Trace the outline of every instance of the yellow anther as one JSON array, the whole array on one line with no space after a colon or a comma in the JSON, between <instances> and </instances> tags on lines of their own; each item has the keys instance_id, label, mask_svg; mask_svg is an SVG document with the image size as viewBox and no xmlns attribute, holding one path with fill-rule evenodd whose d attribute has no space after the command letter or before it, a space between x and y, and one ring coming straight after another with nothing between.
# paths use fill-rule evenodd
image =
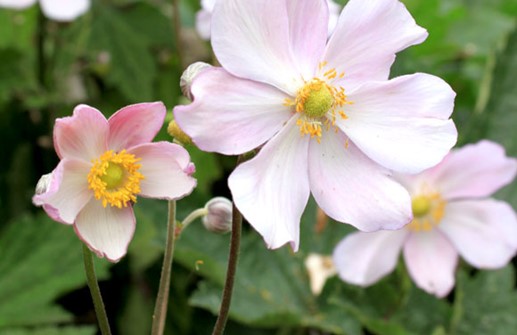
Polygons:
<instances>
[{"instance_id":1,"label":"yellow anther","mask_svg":"<svg viewBox=\"0 0 517 335\"><path fill-rule=\"evenodd\" d=\"M407 228L415 232L422 231L431 231L435 226L439 225L444 215L446 203L438 193L431 193L429 194L422 194L412 198L412 203L413 219L411 223L407 225Z\"/></svg>"}]
</instances>

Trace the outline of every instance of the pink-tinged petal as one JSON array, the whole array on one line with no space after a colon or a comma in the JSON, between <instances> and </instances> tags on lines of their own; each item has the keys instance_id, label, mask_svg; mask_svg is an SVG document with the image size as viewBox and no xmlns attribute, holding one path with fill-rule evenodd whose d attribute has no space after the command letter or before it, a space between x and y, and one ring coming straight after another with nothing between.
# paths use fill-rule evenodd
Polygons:
<instances>
[{"instance_id":1,"label":"pink-tinged petal","mask_svg":"<svg viewBox=\"0 0 517 335\"><path fill-rule=\"evenodd\" d=\"M196 14L196 19L195 24L196 30L201 38L205 40L209 40L211 35L211 19L212 15L211 12L207 11L208 10L200 9Z\"/></svg>"},{"instance_id":2,"label":"pink-tinged petal","mask_svg":"<svg viewBox=\"0 0 517 335\"><path fill-rule=\"evenodd\" d=\"M124 107L111 116L108 121L109 125L108 146L111 150L117 151L141 144L151 142L162 126L166 115L166 108L162 102L156 102L152 103L144 103L136 104Z\"/></svg>"},{"instance_id":3,"label":"pink-tinged petal","mask_svg":"<svg viewBox=\"0 0 517 335\"><path fill-rule=\"evenodd\" d=\"M507 203L491 199L471 200L449 202L445 210L445 214L439 228L449 239L464 259L475 267L489 269L500 268L506 265L517 252L517 219L515 211Z\"/></svg>"},{"instance_id":4,"label":"pink-tinged petal","mask_svg":"<svg viewBox=\"0 0 517 335\"><path fill-rule=\"evenodd\" d=\"M141 191L139 195L146 197L172 200L181 198L191 193L196 184L196 180L190 176L191 172L191 166L189 154L184 148L178 145L167 142L152 143L144 144L131 148L128 152L141 159L140 163L141 167L138 171L145 177L140 183Z\"/></svg>"},{"instance_id":5,"label":"pink-tinged petal","mask_svg":"<svg viewBox=\"0 0 517 335\"><path fill-rule=\"evenodd\" d=\"M333 1L331 0L327 0L327 3L329 8L329 12L328 33L329 37L333 32L334 31L338 21L340 14L341 10L341 6Z\"/></svg>"},{"instance_id":6,"label":"pink-tinged petal","mask_svg":"<svg viewBox=\"0 0 517 335\"><path fill-rule=\"evenodd\" d=\"M54 145L59 158L78 159L89 162L94 159L96 159L107 150L108 123L104 116L95 108L85 105L79 105L74 109L73 116L57 119L54 128Z\"/></svg>"},{"instance_id":7,"label":"pink-tinged petal","mask_svg":"<svg viewBox=\"0 0 517 335\"><path fill-rule=\"evenodd\" d=\"M60 0L40 0L40 4L43 12L47 17L53 20L66 22L74 20L88 11L90 7L90 0L70 0L66 1Z\"/></svg>"},{"instance_id":8,"label":"pink-tinged petal","mask_svg":"<svg viewBox=\"0 0 517 335\"><path fill-rule=\"evenodd\" d=\"M458 255L456 251L449 241L438 231L435 229L427 232L412 233L407 240L404 246L403 252L406 265L410 275L418 287L429 293L441 298L447 295L452 289L455 283L454 274L458 259Z\"/></svg>"},{"instance_id":9,"label":"pink-tinged petal","mask_svg":"<svg viewBox=\"0 0 517 335\"><path fill-rule=\"evenodd\" d=\"M0 7L3 7L17 9L24 9L31 6L36 3L36 0L0 0Z\"/></svg>"},{"instance_id":10,"label":"pink-tinged petal","mask_svg":"<svg viewBox=\"0 0 517 335\"><path fill-rule=\"evenodd\" d=\"M191 92L194 97L193 103L187 106L178 106L174 108L175 119L183 131L187 133L198 147L204 151L217 152L229 155L240 154L256 148L264 143L280 130L285 122L291 117L292 113L289 108L283 105L286 95L272 86L238 78L231 75L223 69L214 67L203 70L192 82Z\"/></svg>"},{"instance_id":11,"label":"pink-tinged petal","mask_svg":"<svg viewBox=\"0 0 517 335\"><path fill-rule=\"evenodd\" d=\"M349 90L364 82L375 80L387 80L390 68L395 59L396 53L412 45L421 43L428 35L425 29L418 26L404 5L396 0L350 0L343 10L333 33L328 43L324 60L339 73L344 72L343 86Z\"/></svg>"},{"instance_id":12,"label":"pink-tinged petal","mask_svg":"<svg viewBox=\"0 0 517 335\"><path fill-rule=\"evenodd\" d=\"M52 173L52 180L49 190L45 193L37 195L33 198L33 202L37 205L42 205L50 217L62 223L72 224L75 220L78 214L90 199L92 198L93 194L88 188L88 184L87 177L91 167L89 163L77 160L63 159Z\"/></svg>"},{"instance_id":13,"label":"pink-tinged petal","mask_svg":"<svg viewBox=\"0 0 517 335\"><path fill-rule=\"evenodd\" d=\"M292 52L294 56L293 59L298 66L298 70L307 81L312 79L318 63L321 59L325 46L328 33L329 10L325 0L306 1L294 0L287 0L287 14L289 18L289 33Z\"/></svg>"},{"instance_id":14,"label":"pink-tinged petal","mask_svg":"<svg viewBox=\"0 0 517 335\"><path fill-rule=\"evenodd\" d=\"M245 218L263 237L268 247L273 249L278 248L289 242L293 250L297 252L299 241L299 227L301 217L309 197L309 189L307 165L308 136L301 138L296 123L296 115L286 124L285 128L264 146L256 157L238 166L230 176L228 182L235 204Z\"/></svg>"},{"instance_id":15,"label":"pink-tinged petal","mask_svg":"<svg viewBox=\"0 0 517 335\"><path fill-rule=\"evenodd\" d=\"M132 206L120 209L115 207L108 206L104 208L101 201L92 199L79 214L75 223L74 228L79 238L93 251L100 257L105 257L112 262L116 262L122 258L127 252L128 246L133 237L136 224Z\"/></svg>"},{"instance_id":16,"label":"pink-tinged petal","mask_svg":"<svg viewBox=\"0 0 517 335\"><path fill-rule=\"evenodd\" d=\"M309 170L311 191L317 203L327 215L338 221L348 223L363 231L375 231L381 229L398 229L412 220L411 201L408 192L399 184L391 178L389 171L367 158L353 143L346 144L346 137L340 132L336 134L331 130L323 133L321 143L312 140L309 149Z\"/></svg>"},{"instance_id":17,"label":"pink-tinged petal","mask_svg":"<svg viewBox=\"0 0 517 335\"><path fill-rule=\"evenodd\" d=\"M408 234L406 229L395 231L381 231L370 233L364 233L360 232L351 234L345 237L336 247L333 254L333 259L340 278L347 282L357 285L364 286L368 286L373 284L394 270L403 244Z\"/></svg>"},{"instance_id":18,"label":"pink-tinged petal","mask_svg":"<svg viewBox=\"0 0 517 335\"><path fill-rule=\"evenodd\" d=\"M454 150L436 167L425 173L425 177L439 189L443 197L450 199L470 197L485 197L490 195L502 187L508 184L515 178L517 171L517 159L506 157L504 148L500 145L496 143L484 140L475 144L467 145L462 148Z\"/></svg>"},{"instance_id":19,"label":"pink-tinged petal","mask_svg":"<svg viewBox=\"0 0 517 335\"><path fill-rule=\"evenodd\" d=\"M302 79L291 56L289 32L289 26L286 0L256 0L252 1L232 0L216 2L212 16L212 33L211 40L215 55L222 66L235 76L273 85L289 94L294 95L296 91L303 83Z\"/></svg>"},{"instance_id":20,"label":"pink-tinged petal","mask_svg":"<svg viewBox=\"0 0 517 335\"><path fill-rule=\"evenodd\" d=\"M337 124L364 153L378 163L397 172L410 173L418 173L439 163L457 141L457 132L453 121L448 118L453 111L455 94L447 83L437 77L425 74L415 74L400 77L384 82L373 82L363 85L348 96L353 103L344 107L348 119L338 118Z\"/></svg>"}]
</instances>

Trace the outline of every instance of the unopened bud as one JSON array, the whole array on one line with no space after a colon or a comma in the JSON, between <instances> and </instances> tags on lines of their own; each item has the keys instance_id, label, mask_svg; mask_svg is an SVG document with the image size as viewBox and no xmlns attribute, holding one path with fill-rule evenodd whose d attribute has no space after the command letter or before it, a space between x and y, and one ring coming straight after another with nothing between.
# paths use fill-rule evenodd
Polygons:
<instances>
[{"instance_id":1,"label":"unopened bud","mask_svg":"<svg viewBox=\"0 0 517 335\"><path fill-rule=\"evenodd\" d=\"M218 233L226 233L232 231L232 202L226 198L222 197L216 197L207 202L205 206L207 213L202 220L204 225L207 230Z\"/></svg>"},{"instance_id":2,"label":"unopened bud","mask_svg":"<svg viewBox=\"0 0 517 335\"><path fill-rule=\"evenodd\" d=\"M321 293L328 278L334 276L337 272L330 256L325 256L317 254L312 253L308 255L305 261L305 266L308 272L309 276L311 291L316 296Z\"/></svg>"},{"instance_id":3,"label":"unopened bud","mask_svg":"<svg viewBox=\"0 0 517 335\"><path fill-rule=\"evenodd\" d=\"M168 134L178 141L183 145L188 145L192 144L192 140L191 139L179 126L174 119L169 124L167 130Z\"/></svg>"},{"instance_id":4,"label":"unopened bud","mask_svg":"<svg viewBox=\"0 0 517 335\"><path fill-rule=\"evenodd\" d=\"M49 174L42 175L37 183L35 191L35 194L38 195L45 193L48 191L52 177L52 173L47 173Z\"/></svg>"},{"instance_id":5,"label":"unopened bud","mask_svg":"<svg viewBox=\"0 0 517 335\"><path fill-rule=\"evenodd\" d=\"M203 62L196 62L187 67L187 68L183 73L180 79L180 87L182 92L184 96L191 100L192 100L192 95L190 90L192 82L197 75L207 68L212 67L211 65Z\"/></svg>"}]
</instances>

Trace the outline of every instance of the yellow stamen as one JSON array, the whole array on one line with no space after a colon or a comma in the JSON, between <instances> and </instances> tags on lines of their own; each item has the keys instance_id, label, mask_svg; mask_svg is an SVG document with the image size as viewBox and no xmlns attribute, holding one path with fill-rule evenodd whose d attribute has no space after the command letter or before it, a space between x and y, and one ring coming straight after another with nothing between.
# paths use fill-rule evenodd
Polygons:
<instances>
[{"instance_id":1,"label":"yellow stamen","mask_svg":"<svg viewBox=\"0 0 517 335\"><path fill-rule=\"evenodd\" d=\"M94 160L87 178L89 189L93 190L95 198L102 201L103 208L109 205L115 207L120 208L129 206L131 202L136 202L136 196L140 191L140 181L145 177L138 171L142 165L136 163L141 160L123 150L117 154L110 150L101 155L98 160Z\"/></svg>"},{"instance_id":2,"label":"yellow stamen","mask_svg":"<svg viewBox=\"0 0 517 335\"><path fill-rule=\"evenodd\" d=\"M438 193L431 193L427 194L422 194L417 196L412 199L412 208L414 219L406 226L409 230L417 232L422 231L429 231L438 225L439 225L444 215L446 203Z\"/></svg>"}]
</instances>

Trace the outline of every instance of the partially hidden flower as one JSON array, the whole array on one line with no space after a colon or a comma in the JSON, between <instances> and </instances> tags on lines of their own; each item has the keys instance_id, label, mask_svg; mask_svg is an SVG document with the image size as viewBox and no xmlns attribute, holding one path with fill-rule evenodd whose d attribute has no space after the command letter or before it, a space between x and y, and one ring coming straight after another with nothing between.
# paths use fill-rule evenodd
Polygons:
<instances>
[{"instance_id":1,"label":"partially hidden flower","mask_svg":"<svg viewBox=\"0 0 517 335\"><path fill-rule=\"evenodd\" d=\"M52 20L66 22L74 20L88 11L90 7L90 0L39 0L40 5L41 9L45 16ZM25 9L35 4L38 0L0 0L0 7L3 7L15 9Z\"/></svg>"},{"instance_id":2,"label":"partially hidden flower","mask_svg":"<svg viewBox=\"0 0 517 335\"><path fill-rule=\"evenodd\" d=\"M235 204L247 220L264 238L269 248L277 248L289 242L294 250L298 249L300 219L311 193L322 210L333 219L351 224L364 231L399 228L412 220L410 196L406 190L392 178L390 170L417 173L438 163L456 142L457 134L454 124L449 118L453 109L455 94L447 83L437 77L421 73L388 79L390 68L395 59L395 53L426 38L428 32L417 25L403 4L395 0L350 0L344 9L333 33L327 41L328 7L324 0L258 0L254 1L222 0L215 3L212 19L212 47L222 67L206 67L195 77L190 86L193 101L190 105L174 107L175 120L201 150L231 155L239 155L261 147L259 152L254 158L239 165L229 177L229 185Z\"/></svg>"},{"instance_id":3,"label":"partially hidden flower","mask_svg":"<svg viewBox=\"0 0 517 335\"><path fill-rule=\"evenodd\" d=\"M363 286L369 286L394 270L401 250L402 251L407 269L417 286L431 294L442 297L448 294L454 286L454 274L459 254L468 263L477 268L484 269L494 269L504 267L517 252L517 217L511 206L505 202L489 198L490 195L513 180L517 172L517 159L506 157L503 147L487 140L452 151L439 165L416 175L401 175L397 177L411 193L414 218L410 224L398 231L382 231L371 233L358 232L349 235L336 246L333 257L340 276L346 282Z\"/></svg>"},{"instance_id":4,"label":"partially hidden flower","mask_svg":"<svg viewBox=\"0 0 517 335\"><path fill-rule=\"evenodd\" d=\"M320 295L323 289L328 278L332 277L337 274L336 268L335 267L331 256L322 255L313 253L309 254L304 263L308 273L309 277L311 291L315 296Z\"/></svg>"},{"instance_id":5,"label":"partially hidden flower","mask_svg":"<svg viewBox=\"0 0 517 335\"><path fill-rule=\"evenodd\" d=\"M209 40L211 35L211 26L212 14L216 1L217 0L201 0L201 8L196 14L196 21L195 23L196 29L200 37L205 40ZM331 34L335 27L336 26L341 8L341 6L336 3L332 0L326 0L329 10L330 15L328 22L328 34Z\"/></svg>"},{"instance_id":6,"label":"partially hidden flower","mask_svg":"<svg viewBox=\"0 0 517 335\"><path fill-rule=\"evenodd\" d=\"M109 260L115 262L125 255L135 230L135 218L132 207L138 196L172 200L180 198L191 193L197 182L191 175L195 171L188 152L181 146L167 142L150 143L163 124L166 112L165 106L161 102L130 105L121 109L107 120L98 110L86 105L79 105L74 110L73 116L57 119L54 128L54 147L61 161L50 176L50 182L46 176L38 184L38 190L33 198L34 205L42 206L49 216L58 222L73 225L76 233L99 257L105 257Z\"/></svg>"}]
</instances>

